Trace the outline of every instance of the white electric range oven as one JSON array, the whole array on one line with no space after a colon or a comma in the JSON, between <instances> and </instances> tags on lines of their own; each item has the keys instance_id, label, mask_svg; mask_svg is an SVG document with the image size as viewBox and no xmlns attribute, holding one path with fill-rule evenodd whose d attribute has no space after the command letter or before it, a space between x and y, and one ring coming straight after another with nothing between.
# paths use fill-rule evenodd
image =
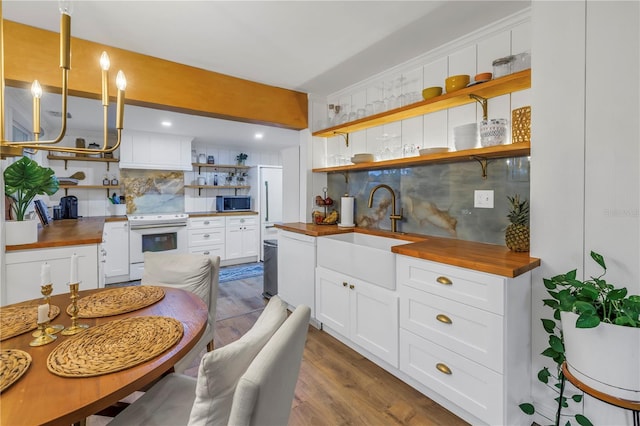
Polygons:
<instances>
[{"instance_id":1,"label":"white electric range oven","mask_svg":"<svg viewBox=\"0 0 640 426\"><path fill-rule=\"evenodd\" d=\"M130 280L137 280L142 278L144 266L144 252L149 251L153 252L174 253L188 253L188 242L187 227L188 215L184 213L176 213L174 214L138 214L128 215L130 230Z\"/></svg>"}]
</instances>

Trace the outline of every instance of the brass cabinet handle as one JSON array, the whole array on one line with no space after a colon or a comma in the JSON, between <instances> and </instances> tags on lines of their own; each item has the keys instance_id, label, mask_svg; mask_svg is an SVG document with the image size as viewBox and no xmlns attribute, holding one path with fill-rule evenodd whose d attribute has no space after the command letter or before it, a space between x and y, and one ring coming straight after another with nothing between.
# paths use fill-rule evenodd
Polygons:
<instances>
[{"instance_id":1,"label":"brass cabinet handle","mask_svg":"<svg viewBox=\"0 0 640 426\"><path fill-rule=\"evenodd\" d=\"M436 369L441 372L448 375L451 375L452 373L451 369L446 365L442 363L437 363L436 365Z\"/></svg>"},{"instance_id":2,"label":"brass cabinet handle","mask_svg":"<svg viewBox=\"0 0 640 426\"><path fill-rule=\"evenodd\" d=\"M436 317L437 320L443 323L448 324L452 324L452 320L447 316L443 314L438 314Z\"/></svg>"},{"instance_id":3,"label":"brass cabinet handle","mask_svg":"<svg viewBox=\"0 0 640 426\"><path fill-rule=\"evenodd\" d=\"M210 234L204 234L203 237L205 238L209 238L210 236Z\"/></svg>"},{"instance_id":4,"label":"brass cabinet handle","mask_svg":"<svg viewBox=\"0 0 640 426\"><path fill-rule=\"evenodd\" d=\"M435 280L439 283L445 285L452 285L452 281L448 278L443 276L440 276Z\"/></svg>"},{"instance_id":5,"label":"brass cabinet handle","mask_svg":"<svg viewBox=\"0 0 640 426\"><path fill-rule=\"evenodd\" d=\"M344 282L342 283L343 287L347 287L348 285L348 283L346 282Z\"/></svg>"},{"instance_id":6,"label":"brass cabinet handle","mask_svg":"<svg viewBox=\"0 0 640 426\"><path fill-rule=\"evenodd\" d=\"M352 283L350 286L349 284L349 288L353 290L355 287Z\"/></svg>"},{"instance_id":7,"label":"brass cabinet handle","mask_svg":"<svg viewBox=\"0 0 640 426\"><path fill-rule=\"evenodd\" d=\"M208 255L211 253L208 251L203 252L204 255Z\"/></svg>"},{"instance_id":8,"label":"brass cabinet handle","mask_svg":"<svg viewBox=\"0 0 640 426\"><path fill-rule=\"evenodd\" d=\"M203 223L204 225L208 225L211 223L208 221L204 221Z\"/></svg>"}]
</instances>

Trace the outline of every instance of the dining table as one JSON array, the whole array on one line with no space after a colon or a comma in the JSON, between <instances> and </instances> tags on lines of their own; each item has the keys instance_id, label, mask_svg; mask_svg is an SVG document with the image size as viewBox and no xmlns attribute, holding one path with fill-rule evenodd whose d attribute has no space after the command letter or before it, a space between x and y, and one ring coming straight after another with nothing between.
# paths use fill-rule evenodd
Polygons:
<instances>
[{"instance_id":1,"label":"dining table","mask_svg":"<svg viewBox=\"0 0 640 426\"><path fill-rule=\"evenodd\" d=\"M173 365L193 348L203 334L207 324L208 308L201 298L192 292L175 288L158 286L162 291L163 297L149 305L132 311L114 315L84 318L80 308L80 317L76 319L77 323L88 325L86 330L70 336L57 333L56 341L40 346L29 346L34 339L32 330L0 341L0 350L20 350L30 354L31 362L23 375L0 393L0 425L68 425L82 422L89 416L114 405L127 396L150 385L172 369ZM123 338L135 334L125 329L123 325L151 319L161 319L182 330L182 334L176 336L170 347L142 363L104 374L73 377L52 373L50 369L53 356L59 350L77 343L86 332L84 341L90 340L92 328L96 331L111 327L117 338L121 325ZM51 324L59 324L68 328L72 324L69 293L50 296L50 305L59 307L59 315L51 320ZM101 292L107 292L111 289L94 289L79 292L77 302L81 306L79 302L99 297ZM125 357L136 354L143 349L133 339L119 356ZM43 303L41 298L0 308L20 308L26 305L37 305ZM90 363L103 355L89 352L88 359ZM126 294L127 290L123 286L120 290ZM88 354L78 354L86 358ZM109 346L103 346L107 352Z\"/></svg>"}]
</instances>

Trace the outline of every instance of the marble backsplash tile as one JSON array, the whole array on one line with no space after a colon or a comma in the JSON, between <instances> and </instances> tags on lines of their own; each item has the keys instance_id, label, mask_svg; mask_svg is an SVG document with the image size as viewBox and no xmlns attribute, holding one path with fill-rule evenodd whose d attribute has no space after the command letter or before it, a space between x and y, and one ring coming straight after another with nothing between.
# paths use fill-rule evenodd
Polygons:
<instances>
[{"instance_id":1,"label":"marble backsplash tile","mask_svg":"<svg viewBox=\"0 0 640 426\"><path fill-rule=\"evenodd\" d=\"M480 164L475 161L447 164L438 164L397 169L350 172L347 184L343 174L333 173L328 176L328 193L335 200L339 201L341 196L346 193L355 197L355 221L357 226L390 230L391 196L384 188L375 192L372 209L367 207L370 192L377 185L383 183L393 188L396 195L396 210L403 209L403 219L398 222L398 231L431 235L504 245L504 231L509 223L507 216L509 207L507 197L516 194L529 199L529 157L508 158L489 161L486 180L482 178ZM474 208L474 190L494 190L494 209Z\"/></svg>"},{"instance_id":2,"label":"marble backsplash tile","mask_svg":"<svg viewBox=\"0 0 640 426\"><path fill-rule=\"evenodd\" d=\"M150 213L184 213L185 209L184 194L184 172L176 171L138 170L132 169L121 169L121 182L124 186L128 214L136 213L143 214Z\"/></svg>"}]
</instances>

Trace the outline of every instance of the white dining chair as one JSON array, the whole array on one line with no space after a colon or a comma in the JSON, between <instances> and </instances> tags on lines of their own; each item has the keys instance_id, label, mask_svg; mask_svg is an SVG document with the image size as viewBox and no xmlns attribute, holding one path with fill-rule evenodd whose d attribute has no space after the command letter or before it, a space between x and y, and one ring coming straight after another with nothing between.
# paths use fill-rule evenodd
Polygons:
<instances>
[{"instance_id":1,"label":"white dining chair","mask_svg":"<svg viewBox=\"0 0 640 426\"><path fill-rule=\"evenodd\" d=\"M174 370L181 373L189 367L205 348L209 351L213 350L214 330L219 284L220 257L216 256L206 256L199 254L173 254L149 252L144 252L144 271L141 281L141 285L153 285L174 287L190 291L198 295L207 305L209 313L205 332L195 346L181 359L174 365Z\"/></svg>"},{"instance_id":2,"label":"white dining chair","mask_svg":"<svg viewBox=\"0 0 640 426\"><path fill-rule=\"evenodd\" d=\"M200 365L197 379L176 373L167 375L113 419L109 426L130 425L160 425L221 426L234 424L230 418L232 411L240 418L247 415L249 411L262 414L263 403L273 402L254 398L256 387L244 385L240 394L237 390L238 382L254 383L255 377L271 377L271 374L246 376L248 372L266 369L282 372L283 366L290 370L281 375L282 381L262 381L257 384L274 386L268 389L262 386L260 393L285 394L276 398L277 419L285 419L284 426L289 415L282 410L290 410L302 355L300 346L304 347L310 312L309 307L299 307L287 318L286 304L277 296L273 296L264 311L250 330L238 340L204 355ZM249 400L260 401L257 405L248 404ZM293 348L293 355L288 354L288 348ZM284 355L276 358L271 354Z\"/></svg>"}]
</instances>

